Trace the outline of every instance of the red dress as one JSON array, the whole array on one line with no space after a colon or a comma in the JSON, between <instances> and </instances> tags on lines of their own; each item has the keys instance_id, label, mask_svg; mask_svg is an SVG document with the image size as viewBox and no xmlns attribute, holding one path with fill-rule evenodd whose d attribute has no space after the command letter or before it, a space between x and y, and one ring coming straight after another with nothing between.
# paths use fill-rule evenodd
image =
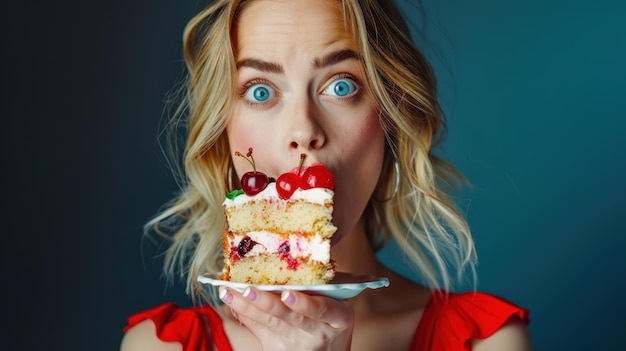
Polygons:
<instances>
[{"instance_id":1,"label":"red dress","mask_svg":"<svg viewBox=\"0 0 626 351\"><path fill-rule=\"evenodd\" d=\"M529 311L496 296L478 292L469 292L461 294L434 292L424 311L414 336L410 350L444 350L455 351L471 350L471 340L487 338L494 333L510 319L515 316L525 323L529 323ZM181 343L184 351L200 351L209 350L214 343L219 351L232 351L231 347L218 314L209 306L182 308L173 303L167 303L129 317L124 331L147 319L152 320L156 327L157 336L163 341L175 341Z\"/></svg>"}]
</instances>

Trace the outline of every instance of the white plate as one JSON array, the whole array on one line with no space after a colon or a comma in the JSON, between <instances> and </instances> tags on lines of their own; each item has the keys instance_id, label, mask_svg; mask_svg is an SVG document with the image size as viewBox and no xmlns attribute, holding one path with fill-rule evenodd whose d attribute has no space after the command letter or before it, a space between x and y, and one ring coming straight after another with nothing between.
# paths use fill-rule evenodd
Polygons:
<instances>
[{"instance_id":1,"label":"white plate","mask_svg":"<svg viewBox=\"0 0 626 351\"><path fill-rule=\"evenodd\" d=\"M388 278L384 278L366 275L355 275L347 273L337 272L332 282L328 284L320 285L254 285L220 280L221 273L209 273L201 275L196 279L203 284L209 284L213 286L225 286L241 292L248 286L253 286L258 290L278 292L286 290L300 291L318 295L322 295L338 299L347 299L356 296L366 289L376 289L389 286L389 282Z\"/></svg>"}]
</instances>

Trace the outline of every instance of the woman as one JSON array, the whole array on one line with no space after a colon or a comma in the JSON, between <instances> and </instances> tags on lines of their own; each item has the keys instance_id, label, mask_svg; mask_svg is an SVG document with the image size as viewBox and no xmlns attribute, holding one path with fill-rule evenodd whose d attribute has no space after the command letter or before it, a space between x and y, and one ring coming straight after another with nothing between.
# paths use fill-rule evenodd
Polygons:
<instances>
[{"instance_id":1,"label":"woman","mask_svg":"<svg viewBox=\"0 0 626 351\"><path fill-rule=\"evenodd\" d=\"M333 172L336 182L333 221L337 228L330 254L343 272L389 277L390 288L366 291L346 302L290 290L280 295L249 288L242 293L220 287L219 298L224 303L183 310L169 303L131 317L121 350L373 350L528 350L527 312L501 299L481 293L446 294L454 274L472 266L475 254L467 224L438 187L440 181L455 175L454 170L431 154L444 125L435 93L435 82L427 62L414 46L398 10L387 0L218 0L191 21L185 31L185 54L189 71L188 92L189 132L185 153L186 184L182 194L173 205L149 225L180 223L166 262L168 273L186 272L191 295L203 292L194 279L200 274L221 270L221 234L225 226L220 204L231 183L237 188L239 178L249 167L242 158L222 156L253 147L256 165L263 165L263 172L275 178L297 164L301 153L307 154L306 163L321 162ZM390 237L395 238L429 286L427 288L391 271L377 260L375 252Z\"/></svg>"}]
</instances>

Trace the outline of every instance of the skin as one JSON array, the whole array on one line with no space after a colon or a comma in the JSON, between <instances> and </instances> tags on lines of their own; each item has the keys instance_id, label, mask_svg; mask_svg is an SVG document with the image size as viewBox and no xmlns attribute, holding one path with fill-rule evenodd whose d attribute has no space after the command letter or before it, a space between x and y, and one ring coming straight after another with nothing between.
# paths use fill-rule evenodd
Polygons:
<instances>
[{"instance_id":1,"label":"skin","mask_svg":"<svg viewBox=\"0 0 626 351\"><path fill-rule=\"evenodd\" d=\"M342 272L383 276L390 278L390 288L367 290L354 298L343 301L291 291L279 295L250 288L241 293L220 287L220 297L225 304L217 308L234 350L408 350L430 294L428 290L388 269L378 261L368 242L361 216L379 178L382 165L385 139L366 81L358 55L334 55L339 52L348 53L356 52L356 45L346 30L341 12L335 1L305 0L278 1L274 0L258 0L249 3L242 12L233 34L235 52L238 65L238 93L227 128L231 150L245 153L252 146L257 169L274 178L298 165L301 153L306 153L305 166L319 161L333 172L336 182L334 222L338 229L330 252ZM528 331L518 320L511 320L507 325L488 339L475 343L474 350L530 350ZM163 343L155 336L153 323L148 319L127 332L122 344L122 351L146 350L181 351L179 343ZM239 176L251 169L250 164L241 157L233 157L235 168ZM336 87L346 88L338 95Z\"/></svg>"}]
</instances>

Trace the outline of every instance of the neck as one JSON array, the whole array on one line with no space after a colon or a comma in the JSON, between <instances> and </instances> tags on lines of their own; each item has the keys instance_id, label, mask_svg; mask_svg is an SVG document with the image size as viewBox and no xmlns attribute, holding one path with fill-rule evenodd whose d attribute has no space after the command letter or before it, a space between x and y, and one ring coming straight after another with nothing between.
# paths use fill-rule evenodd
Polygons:
<instances>
[{"instance_id":1,"label":"neck","mask_svg":"<svg viewBox=\"0 0 626 351\"><path fill-rule=\"evenodd\" d=\"M366 290L354 298L349 300L354 309L356 318L361 318L384 312L404 310L411 308L423 307L429 299L430 293L427 289L407 279L384 266L378 259L368 241L363 220L360 219L353 230L331 248L331 256L337 263L337 271L342 272L361 275L372 275L380 277L387 277L390 281L390 287L373 290Z\"/></svg>"}]
</instances>

